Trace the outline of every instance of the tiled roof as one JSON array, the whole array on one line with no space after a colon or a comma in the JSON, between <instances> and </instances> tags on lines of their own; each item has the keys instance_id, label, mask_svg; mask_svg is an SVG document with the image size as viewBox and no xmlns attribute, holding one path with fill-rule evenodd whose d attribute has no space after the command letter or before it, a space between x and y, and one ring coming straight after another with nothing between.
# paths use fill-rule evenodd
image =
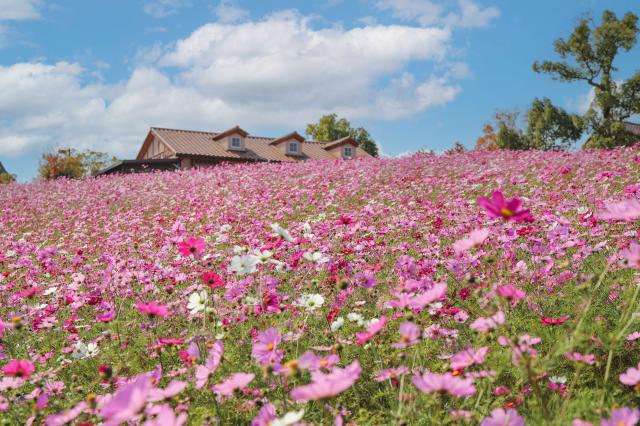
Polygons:
<instances>
[{"instance_id":1,"label":"tiled roof","mask_svg":"<svg viewBox=\"0 0 640 426\"><path fill-rule=\"evenodd\" d=\"M219 133L151 127L151 132L163 142L179 156L195 156L212 157L237 160L262 161L273 161L286 162L310 159L321 159L332 160L339 157L324 149L327 145L326 143L310 141L301 142L302 155L296 156L287 155L276 146L270 145L276 138L249 136L245 137L245 145L246 151L237 151L229 150L225 141L213 140ZM370 156L358 147L356 156Z\"/></svg>"},{"instance_id":2,"label":"tiled roof","mask_svg":"<svg viewBox=\"0 0 640 426\"><path fill-rule=\"evenodd\" d=\"M624 122L624 125L627 130L628 131L636 135L640 135L640 123Z\"/></svg>"}]
</instances>

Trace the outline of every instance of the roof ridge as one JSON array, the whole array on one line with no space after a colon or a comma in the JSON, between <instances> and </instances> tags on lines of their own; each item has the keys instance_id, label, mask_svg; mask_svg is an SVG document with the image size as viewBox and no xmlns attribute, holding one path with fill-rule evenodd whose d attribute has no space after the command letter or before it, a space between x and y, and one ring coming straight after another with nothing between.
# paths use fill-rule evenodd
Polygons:
<instances>
[{"instance_id":1,"label":"roof ridge","mask_svg":"<svg viewBox=\"0 0 640 426\"><path fill-rule=\"evenodd\" d=\"M217 132L203 131L197 130L179 129L175 128L157 127L153 127L152 125L151 129L158 130L164 130L180 132L189 133L198 133L215 135L219 133Z\"/></svg>"}]
</instances>

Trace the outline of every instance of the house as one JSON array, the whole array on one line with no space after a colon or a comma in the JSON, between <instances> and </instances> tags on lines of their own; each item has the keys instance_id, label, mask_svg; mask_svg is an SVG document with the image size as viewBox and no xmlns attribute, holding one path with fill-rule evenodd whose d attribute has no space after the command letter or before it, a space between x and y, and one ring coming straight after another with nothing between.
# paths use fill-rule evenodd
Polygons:
<instances>
[{"instance_id":1,"label":"house","mask_svg":"<svg viewBox=\"0 0 640 426\"><path fill-rule=\"evenodd\" d=\"M348 159L371 156L361 149L356 141L350 137L343 138L329 142L308 141L296 131L277 138L254 136L238 126L225 131L218 133L151 127L135 159L120 161L102 170L98 174L138 172L148 170L173 170L207 166L223 163L271 162L297 162L311 159L326 160Z\"/></svg>"}]
</instances>

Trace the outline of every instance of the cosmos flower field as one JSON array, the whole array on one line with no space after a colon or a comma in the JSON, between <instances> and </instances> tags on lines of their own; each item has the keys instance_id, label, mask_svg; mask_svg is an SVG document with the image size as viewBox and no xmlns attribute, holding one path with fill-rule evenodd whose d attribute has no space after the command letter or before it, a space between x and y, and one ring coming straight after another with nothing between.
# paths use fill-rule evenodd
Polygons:
<instances>
[{"instance_id":1,"label":"cosmos flower field","mask_svg":"<svg viewBox=\"0 0 640 426\"><path fill-rule=\"evenodd\" d=\"M418 154L398 159L220 166L216 168L0 186L0 424L278 425L304 424L327 425L635 425L640 418L640 154L636 147L611 151L549 152L477 152L447 155Z\"/></svg>"}]
</instances>

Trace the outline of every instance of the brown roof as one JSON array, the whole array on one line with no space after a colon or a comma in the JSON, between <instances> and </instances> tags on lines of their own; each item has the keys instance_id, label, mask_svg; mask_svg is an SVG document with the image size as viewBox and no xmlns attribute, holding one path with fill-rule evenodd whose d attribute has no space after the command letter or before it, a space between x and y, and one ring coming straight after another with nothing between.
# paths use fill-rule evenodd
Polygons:
<instances>
[{"instance_id":1,"label":"brown roof","mask_svg":"<svg viewBox=\"0 0 640 426\"><path fill-rule=\"evenodd\" d=\"M247 132L236 125L236 126L221 133L216 134L213 139L215 140L219 140L227 136L234 134L239 134L243 136L244 137L248 136L248 132Z\"/></svg>"},{"instance_id":2,"label":"brown roof","mask_svg":"<svg viewBox=\"0 0 640 426\"><path fill-rule=\"evenodd\" d=\"M339 158L339 156L324 149L328 145L336 142L325 143L312 141L301 141L302 155L295 156L287 155L277 146L271 145L277 138L262 137L247 135L245 139L245 151L239 151L229 150L226 143L216 138L220 133L173 129L152 127L145 143L146 145L150 135L154 135L168 147L178 156L187 157L193 156L200 157L214 157L223 159L257 161L273 161L284 162L299 161L308 159L331 160ZM369 157L370 155L358 147L355 156ZM144 144L138 155L139 159L144 154L145 150Z\"/></svg>"},{"instance_id":3,"label":"brown roof","mask_svg":"<svg viewBox=\"0 0 640 426\"><path fill-rule=\"evenodd\" d=\"M358 143L351 136L348 136L341 138L331 142L326 143L324 147L324 149L331 149L340 146L348 144L352 145L356 147L358 146Z\"/></svg>"},{"instance_id":4,"label":"brown roof","mask_svg":"<svg viewBox=\"0 0 640 426\"><path fill-rule=\"evenodd\" d=\"M277 145L283 142L293 139L295 139L300 142L304 142L305 138L302 136L296 131L295 131L276 139L270 142L271 145Z\"/></svg>"}]
</instances>

